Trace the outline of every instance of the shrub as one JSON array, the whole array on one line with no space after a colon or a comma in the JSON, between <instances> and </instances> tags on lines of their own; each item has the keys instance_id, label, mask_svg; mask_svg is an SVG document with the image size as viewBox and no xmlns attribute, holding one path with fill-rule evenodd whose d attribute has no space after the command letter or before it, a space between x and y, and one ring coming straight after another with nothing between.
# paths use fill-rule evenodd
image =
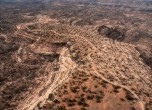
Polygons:
<instances>
[{"instance_id":1,"label":"shrub","mask_svg":"<svg viewBox=\"0 0 152 110\"><path fill-rule=\"evenodd\" d=\"M80 98L79 102L78 100L78 105L83 105L84 102L85 104L85 99L84 98Z\"/></svg>"},{"instance_id":2,"label":"shrub","mask_svg":"<svg viewBox=\"0 0 152 110\"><path fill-rule=\"evenodd\" d=\"M134 99L134 98L130 92L126 91L126 99L130 101L133 101Z\"/></svg>"},{"instance_id":3,"label":"shrub","mask_svg":"<svg viewBox=\"0 0 152 110\"><path fill-rule=\"evenodd\" d=\"M88 87L84 86L82 88L83 92L86 92L87 88Z\"/></svg>"},{"instance_id":4,"label":"shrub","mask_svg":"<svg viewBox=\"0 0 152 110\"><path fill-rule=\"evenodd\" d=\"M57 110L65 110L67 109L63 106L57 106Z\"/></svg>"},{"instance_id":5,"label":"shrub","mask_svg":"<svg viewBox=\"0 0 152 110\"><path fill-rule=\"evenodd\" d=\"M49 94L49 95L48 99L52 101L55 99L54 95L53 94Z\"/></svg>"},{"instance_id":6,"label":"shrub","mask_svg":"<svg viewBox=\"0 0 152 110\"><path fill-rule=\"evenodd\" d=\"M94 97L96 98L96 102L99 103L100 103L102 98L103 97L99 96Z\"/></svg>"},{"instance_id":7,"label":"shrub","mask_svg":"<svg viewBox=\"0 0 152 110\"><path fill-rule=\"evenodd\" d=\"M88 95L87 98L88 100L92 100L94 97L94 95Z\"/></svg>"},{"instance_id":8,"label":"shrub","mask_svg":"<svg viewBox=\"0 0 152 110\"><path fill-rule=\"evenodd\" d=\"M57 104L59 104L61 102L58 100L56 98L53 102Z\"/></svg>"}]
</instances>

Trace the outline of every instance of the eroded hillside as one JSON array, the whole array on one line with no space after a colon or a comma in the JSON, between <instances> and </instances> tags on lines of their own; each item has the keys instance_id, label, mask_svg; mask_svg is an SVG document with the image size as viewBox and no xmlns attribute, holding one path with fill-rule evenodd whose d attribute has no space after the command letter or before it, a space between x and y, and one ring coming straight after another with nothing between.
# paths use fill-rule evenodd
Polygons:
<instances>
[{"instance_id":1,"label":"eroded hillside","mask_svg":"<svg viewBox=\"0 0 152 110\"><path fill-rule=\"evenodd\" d=\"M145 20L150 19L150 14L142 18L143 22L140 24L141 21L134 18L129 18L132 12L128 12L128 18L118 21L119 17L122 17L121 10L118 16L109 17L110 13L114 15L112 11L106 14L105 9L110 10L109 8L96 5L100 7L95 7L94 4L90 4L79 2L72 7L71 2L67 2L51 1L47 6L51 5L52 7L47 10L37 2L36 8L28 9L25 12L25 7L21 9L19 4L18 8L22 10L14 19L14 14L3 13L1 8L2 17L1 15L0 36L0 100L0 110L102 110L151 110L152 106L152 90L151 86L152 82L151 59L151 34L150 25ZM131 24L126 19L132 19L136 24ZM19 10L13 7L12 8L16 13ZM103 8L102 13L104 15L98 15L102 11L98 10ZM138 13L136 17L140 17L142 13ZM135 33L138 27L142 27ZM140 30L145 29L143 34ZM83 8L86 5L88 9ZM30 14L29 10L34 12ZM71 11L68 10L69 7Z\"/></svg>"}]
</instances>

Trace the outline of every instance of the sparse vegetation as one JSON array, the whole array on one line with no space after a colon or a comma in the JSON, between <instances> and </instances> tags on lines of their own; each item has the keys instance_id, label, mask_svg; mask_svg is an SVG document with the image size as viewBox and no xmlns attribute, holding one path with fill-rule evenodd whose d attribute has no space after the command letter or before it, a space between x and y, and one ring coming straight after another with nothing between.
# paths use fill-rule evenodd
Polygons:
<instances>
[{"instance_id":1,"label":"sparse vegetation","mask_svg":"<svg viewBox=\"0 0 152 110\"><path fill-rule=\"evenodd\" d=\"M119 89L122 88L118 86L114 86L113 85L114 89L113 91L117 93L119 93Z\"/></svg>"},{"instance_id":2,"label":"sparse vegetation","mask_svg":"<svg viewBox=\"0 0 152 110\"><path fill-rule=\"evenodd\" d=\"M52 101L55 99L54 95L53 94L49 94L49 95L48 99Z\"/></svg>"},{"instance_id":3,"label":"sparse vegetation","mask_svg":"<svg viewBox=\"0 0 152 110\"><path fill-rule=\"evenodd\" d=\"M61 102L57 99L53 100L54 103L59 104Z\"/></svg>"},{"instance_id":4,"label":"sparse vegetation","mask_svg":"<svg viewBox=\"0 0 152 110\"><path fill-rule=\"evenodd\" d=\"M5 110L37 109L50 110L69 110L73 109L88 110L93 110L95 106L96 110L104 109L103 104L111 104L108 109L117 109L140 110L143 105L146 110L151 110L152 106L151 101L152 97L151 84L151 62L151 43L152 39L151 34L151 24L150 3L146 1L141 1L145 9L141 9L141 3L132 1L129 0L118 4L113 1L107 4L107 0L104 4L99 0L95 1L87 0L71 0L48 0L44 2L43 0L12 0L1 0L0 3L0 97L0 109ZM115 106L119 104L119 108Z\"/></svg>"},{"instance_id":5,"label":"sparse vegetation","mask_svg":"<svg viewBox=\"0 0 152 110\"><path fill-rule=\"evenodd\" d=\"M128 101L132 101L135 100L135 99L131 93L127 91L126 92L126 98Z\"/></svg>"}]
</instances>

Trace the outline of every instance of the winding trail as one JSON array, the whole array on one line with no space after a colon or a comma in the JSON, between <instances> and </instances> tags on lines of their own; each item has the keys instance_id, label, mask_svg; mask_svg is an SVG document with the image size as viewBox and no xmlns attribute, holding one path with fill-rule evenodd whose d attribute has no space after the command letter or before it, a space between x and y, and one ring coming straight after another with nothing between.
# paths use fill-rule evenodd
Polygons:
<instances>
[{"instance_id":1,"label":"winding trail","mask_svg":"<svg viewBox=\"0 0 152 110\"><path fill-rule=\"evenodd\" d=\"M92 67L95 73L97 73L97 75L103 79L105 81L111 84L111 85L118 86L130 92L138 101L141 107L141 110L145 110L145 105L144 105L142 100L140 99L136 93L133 92L135 91L133 91L127 87L123 85L116 83L112 82L106 78L98 72L94 63L94 62L91 57L91 55L90 53L87 57L90 62L92 65ZM87 43L91 45L94 49L93 51L95 52L96 50L98 53L99 54L101 53L97 51L99 51L88 39L87 41L87 39L80 36L78 36L82 38L81 39L85 40Z\"/></svg>"},{"instance_id":2,"label":"winding trail","mask_svg":"<svg viewBox=\"0 0 152 110\"><path fill-rule=\"evenodd\" d=\"M131 90L127 87L123 85L116 83L112 82L106 78L98 72L94 63L90 56L89 54L88 58L90 61L91 64L92 62L92 67L95 73L101 78L103 78L101 79L107 82L112 85L121 87L122 88L128 91L137 99L139 104L140 104L141 108L141 110L145 110L145 108L143 102L138 96L137 94L136 94Z\"/></svg>"}]
</instances>

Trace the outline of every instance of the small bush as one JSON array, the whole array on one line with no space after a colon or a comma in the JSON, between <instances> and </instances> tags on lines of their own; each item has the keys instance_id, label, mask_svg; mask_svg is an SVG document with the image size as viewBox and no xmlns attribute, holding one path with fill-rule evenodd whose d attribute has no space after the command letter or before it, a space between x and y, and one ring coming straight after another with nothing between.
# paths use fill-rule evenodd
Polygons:
<instances>
[{"instance_id":1,"label":"small bush","mask_svg":"<svg viewBox=\"0 0 152 110\"><path fill-rule=\"evenodd\" d=\"M57 110L66 110L65 106L57 106Z\"/></svg>"},{"instance_id":2,"label":"small bush","mask_svg":"<svg viewBox=\"0 0 152 110\"><path fill-rule=\"evenodd\" d=\"M58 100L56 98L53 102L57 104L59 104L61 102Z\"/></svg>"},{"instance_id":3,"label":"small bush","mask_svg":"<svg viewBox=\"0 0 152 110\"><path fill-rule=\"evenodd\" d=\"M130 101L133 101L134 100L134 96L133 98L131 93L127 91L126 94L126 99Z\"/></svg>"},{"instance_id":4,"label":"small bush","mask_svg":"<svg viewBox=\"0 0 152 110\"><path fill-rule=\"evenodd\" d=\"M55 99L54 95L53 94L49 94L49 95L48 99L52 101Z\"/></svg>"},{"instance_id":5,"label":"small bush","mask_svg":"<svg viewBox=\"0 0 152 110\"><path fill-rule=\"evenodd\" d=\"M87 88L88 87L84 86L82 88L83 92L86 92Z\"/></svg>"},{"instance_id":6,"label":"small bush","mask_svg":"<svg viewBox=\"0 0 152 110\"><path fill-rule=\"evenodd\" d=\"M89 100L93 100L94 96L95 95L88 95L87 98Z\"/></svg>"},{"instance_id":7,"label":"small bush","mask_svg":"<svg viewBox=\"0 0 152 110\"><path fill-rule=\"evenodd\" d=\"M102 98L103 97L99 96L94 97L96 98L96 102L99 103L100 103Z\"/></svg>"}]
</instances>

